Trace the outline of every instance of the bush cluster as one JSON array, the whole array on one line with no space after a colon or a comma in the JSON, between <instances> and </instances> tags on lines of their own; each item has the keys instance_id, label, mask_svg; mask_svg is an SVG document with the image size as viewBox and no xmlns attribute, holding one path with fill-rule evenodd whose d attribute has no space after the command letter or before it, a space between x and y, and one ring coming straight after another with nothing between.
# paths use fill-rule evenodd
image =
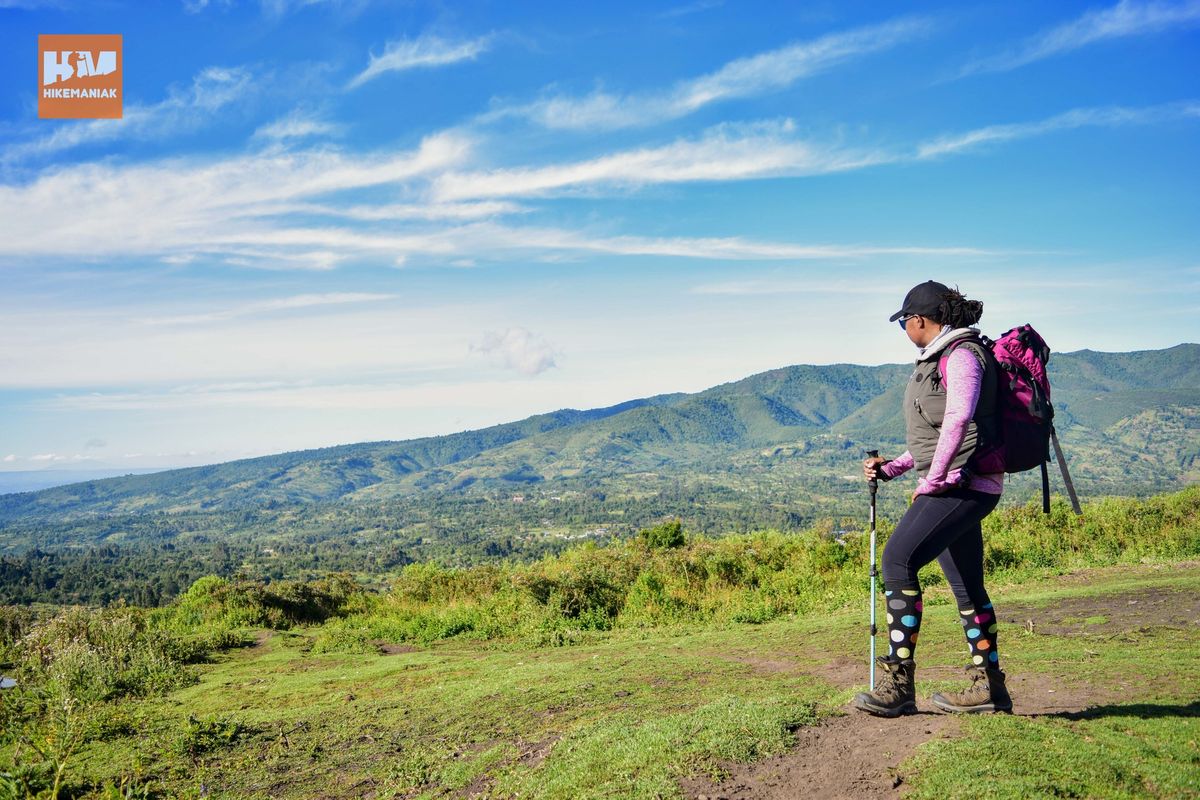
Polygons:
<instances>
[{"instance_id":1,"label":"bush cluster","mask_svg":"<svg viewBox=\"0 0 1200 800\"><path fill-rule=\"evenodd\" d=\"M0 763L0 796L57 798L63 789L68 766L86 741L132 732L133 726L119 704L122 699L166 692L197 680L190 664L206 655L205 647L155 624L146 610L123 606L98 609L67 607L39 622L30 615L8 612L0 626L5 669L17 678L18 686L0 696L0 751L6 756Z\"/></svg>"},{"instance_id":2,"label":"bush cluster","mask_svg":"<svg viewBox=\"0 0 1200 800\"><path fill-rule=\"evenodd\" d=\"M349 574L339 573L312 581L286 580L268 583L244 580L233 581L214 576L200 578L172 604L154 612L159 625L188 638L202 649L213 650L241 646L250 642L249 630L255 628L286 629L299 625L319 623L363 606L365 591Z\"/></svg>"},{"instance_id":3,"label":"bush cluster","mask_svg":"<svg viewBox=\"0 0 1200 800\"><path fill-rule=\"evenodd\" d=\"M795 535L772 531L716 538L687 535L675 520L603 547L588 543L529 565L493 565L449 570L430 563L407 565L384 597L372 597L360 610L328 621L316 636L316 650L371 651L378 641L428 642L449 637L479 638L518 637L535 644L563 644L586 638L590 632L622 627L718 622L762 623L781 616L833 609L866 596L868 581L868 537L864 531L835 531L827 524ZM1013 573L1041 569L1063 569L1200 555L1200 486L1151 499L1107 498L1089 504L1084 515L1074 516L1066 502L1056 498L1050 515L1041 514L1040 504L1002 508L985 522L985 559L988 572ZM946 581L935 563L921 571L922 584L932 588ZM892 527L881 520L877 546L881 553Z\"/></svg>"},{"instance_id":4,"label":"bush cluster","mask_svg":"<svg viewBox=\"0 0 1200 800\"><path fill-rule=\"evenodd\" d=\"M108 700L122 697L155 694L192 682L194 678L188 666L206 655L203 648L151 622L149 613L142 609L122 605L97 610L68 606L39 624L32 625L8 645L6 657L23 684L36 685L56 695L81 701Z\"/></svg>"}]
</instances>

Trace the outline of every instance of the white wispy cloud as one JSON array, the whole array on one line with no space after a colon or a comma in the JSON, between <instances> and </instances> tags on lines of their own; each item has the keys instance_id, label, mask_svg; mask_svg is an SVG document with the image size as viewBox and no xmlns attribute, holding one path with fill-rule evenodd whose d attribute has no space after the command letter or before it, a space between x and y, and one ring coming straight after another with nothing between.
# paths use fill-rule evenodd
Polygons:
<instances>
[{"instance_id":1,"label":"white wispy cloud","mask_svg":"<svg viewBox=\"0 0 1200 800\"><path fill-rule=\"evenodd\" d=\"M259 0L259 5L265 17L278 18L301 9L311 7L327 7L340 11L357 12L368 4L368 0ZM224 9L230 8L237 4L237 0L183 0L183 7L190 13L198 13L215 6Z\"/></svg>"},{"instance_id":2,"label":"white wispy cloud","mask_svg":"<svg viewBox=\"0 0 1200 800\"><path fill-rule=\"evenodd\" d=\"M43 453L30 456L29 460L35 462L49 462L76 461L85 460L87 457L80 454L66 455L55 453Z\"/></svg>"},{"instance_id":3,"label":"white wispy cloud","mask_svg":"<svg viewBox=\"0 0 1200 800\"><path fill-rule=\"evenodd\" d=\"M7 146L2 151L3 160L10 161L52 154L85 145L107 142L119 139L160 139L181 131L195 129L209 123L216 112L236 102L243 100L253 91L254 77L249 69L242 67L208 67L194 77L191 85L185 88L172 86L164 100L153 104L129 104L124 107L122 118L78 121L55 128L53 132Z\"/></svg>"},{"instance_id":4,"label":"white wispy cloud","mask_svg":"<svg viewBox=\"0 0 1200 800\"><path fill-rule=\"evenodd\" d=\"M1179 119L1200 118L1200 102L1189 101L1141 108L1113 107L1076 109L1039 121L989 126L964 133L948 135L936 138L918 146L916 158L925 159L954 154L986 144L1039 136L1058 131L1084 127L1112 127L1151 124Z\"/></svg>"},{"instance_id":5,"label":"white wispy cloud","mask_svg":"<svg viewBox=\"0 0 1200 800\"><path fill-rule=\"evenodd\" d=\"M433 34L426 34L417 38L387 42L382 55L371 54L368 66L347 84L347 88L353 89L386 73L428 67L442 66L476 58L491 46L492 36L484 36L468 40L452 41Z\"/></svg>"},{"instance_id":6,"label":"white wispy cloud","mask_svg":"<svg viewBox=\"0 0 1200 800\"><path fill-rule=\"evenodd\" d=\"M0 220L17 235L0 237L0 255L14 257L69 257L91 261L119 257L151 257L182 266L201 259L260 269L329 271L349 259L400 266L421 262L462 265L517 259L564 260L591 253L736 260L860 258L890 253L980 254L972 248L764 241L733 237L629 236L594 226L584 229L508 224L505 217L530 211L519 198L631 192L646 186L701 181L734 181L826 174L962 154L976 147L1082 127L1145 124L1200 117L1200 103L1191 101L1137 109L1115 107L1078 109L1038 121L999 125L941 136L911 145L881 147L807 141L798 137L792 120L720 125L662 145L619 151L579 161L486 170L476 168L477 141L455 129L427 136L414 150L348 154L329 148L294 150L275 148L222 159L164 159L133 164L89 163L49 168L31 181L0 184Z\"/></svg>"},{"instance_id":7,"label":"white wispy cloud","mask_svg":"<svg viewBox=\"0 0 1200 800\"><path fill-rule=\"evenodd\" d=\"M278 17L303 8L323 6L338 8L358 8L364 4L359 0L259 0L263 11L266 15Z\"/></svg>"},{"instance_id":8,"label":"white wispy cloud","mask_svg":"<svg viewBox=\"0 0 1200 800\"><path fill-rule=\"evenodd\" d=\"M722 124L709 129L696 139L678 139L666 145L623 151L587 160L554 165L439 175L432 184L436 198L448 201L476 198L550 195L592 187L625 189L654 184L700 181L742 180L762 177L810 175L857 169L895 159L882 151L822 146L795 138L795 123L789 119L751 124Z\"/></svg>"},{"instance_id":9,"label":"white wispy cloud","mask_svg":"<svg viewBox=\"0 0 1200 800\"><path fill-rule=\"evenodd\" d=\"M771 277L742 280L713 282L696 285L690 289L690 293L709 295L733 295L740 296L794 294L829 294L844 295L864 294L894 297L905 291L906 287L889 282L874 281L868 282L824 284L815 282L809 277ZM962 253L959 255L970 255L973 253Z\"/></svg>"},{"instance_id":10,"label":"white wispy cloud","mask_svg":"<svg viewBox=\"0 0 1200 800\"><path fill-rule=\"evenodd\" d=\"M247 303L230 308L195 314L184 314L162 317L147 317L139 320L149 325L158 325L195 324L227 320L237 317L254 316L272 312L333 305L382 301L395 298L393 294L341 292L342 293L318 293L304 294Z\"/></svg>"},{"instance_id":11,"label":"white wispy cloud","mask_svg":"<svg viewBox=\"0 0 1200 800\"><path fill-rule=\"evenodd\" d=\"M436 255L445 263L467 256L490 259L555 258L591 253L628 256L643 255L705 259L745 260L799 259L847 259L878 255L916 253L927 255L981 255L989 252L972 248L857 245L817 245L747 239L743 237L651 237L628 235L608 235L588 231L536 226L508 226L491 222L481 222L424 232L392 235L337 228L287 228L242 234L239 240L262 246L309 248L319 247L365 255L392 256L397 254Z\"/></svg>"},{"instance_id":12,"label":"white wispy cloud","mask_svg":"<svg viewBox=\"0 0 1200 800\"><path fill-rule=\"evenodd\" d=\"M714 72L680 82L666 91L620 94L596 91L584 97L556 96L543 98L529 104L499 107L480 116L480 122L510 116L522 116L552 129L612 129L650 124L682 117L713 103L740 97L749 97L783 89L799 80L824 71L856 57L890 48L915 37L932 27L927 20L905 19L879 25L831 34L810 41L796 42L777 49L730 61Z\"/></svg>"},{"instance_id":13,"label":"white wispy cloud","mask_svg":"<svg viewBox=\"0 0 1200 800\"><path fill-rule=\"evenodd\" d=\"M849 258L905 250L901 247L847 246L749 240L741 237L648 237L530 225L505 225L499 218L526 210L506 199L456 200L438 195L471 194L536 194L576 186L610 187L687 180L724 180L848 169L881 160L878 154L840 152L830 155L806 144L782 139L792 126L772 123L765 126L720 127L698 141L682 141L664 148L616 154L595 162L532 169L523 173L446 173L471 161L472 143L455 132L431 135L415 151L351 156L327 150L261 153L205 163L174 159L130 165L85 164L49 170L31 183L0 185L0 218L22 236L0 237L0 256L101 258L147 256L187 265L199 258L264 269L327 270L352 257L403 265L414 257L429 257L447 265L519 258L558 259L593 253L743 260L798 258ZM349 190L389 185L417 196L432 195L432 202L342 205ZM104 215L94 213L96 198L104 198Z\"/></svg>"},{"instance_id":14,"label":"white wispy cloud","mask_svg":"<svg viewBox=\"0 0 1200 800\"><path fill-rule=\"evenodd\" d=\"M254 138L278 141L292 140L323 136L334 136L342 133L344 126L329 121L312 112L297 109L274 121L259 127L253 134Z\"/></svg>"},{"instance_id":15,"label":"white wispy cloud","mask_svg":"<svg viewBox=\"0 0 1200 800\"><path fill-rule=\"evenodd\" d=\"M530 210L516 203L507 201L482 201L455 203L387 203L375 205L357 205L342 207L327 204L303 203L264 205L247 213L257 216L272 216L298 214L307 214L365 221L450 220L469 220L521 213Z\"/></svg>"},{"instance_id":16,"label":"white wispy cloud","mask_svg":"<svg viewBox=\"0 0 1200 800\"><path fill-rule=\"evenodd\" d=\"M471 143L462 136L447 133L427 136L414 150L348 155L328 150L247 154L221 160L166 159L130 165L91 163L47 170L31 182L0 185L0 220L22 235L0 237L0 253L12 255L72 255L92 257L123 255L177 256L238 246L271 245L277 255L296 255L301 241L339 242L339 236L304 235L289 243L289 234L254 216L267 206L313 200L348 190L393 184L399 187L428 173L463 163L471 154ZM102 197L104 214L96 213L97 203Z\"/></svg>"},{"instance_id":17,"label":"white wispy cloud","mask_svg":"<svg viewBox=\"0 0 1200 800\"><path fill-rule=\"evenodd\" d=\"M442 202L487 198L551 197L560 195L623 192L653 185L702 181L727 181L819 175L915 161L962 152L986 143L1016 140L1074 128L1149 124L1200 117L1200 102L1185 101L1140 108L1109 107L1076 109L1039 121L989 126L962 133L941 135L911 147L862 147L806 141L795 137L796 124L789 119L749 124L724 124L708 129L695 139L678 139L665 145L621 151L585 160L538 166L463 172L449 170L432 177L432 194Z\"/></svg>"},{"instance_id":18,"label":"white wispy cloud","mask_svg":"<svg viewBox=\"0 0 1200 800\"><path fill-rule=\"evenodd\" d=\"M419 305L376 302L348 303L323 308L299 307L292 313L254 313L235 315L206 324L146 324L145 319L164 315L149 298L132 308L100 307L94 310L52 308L5 314L6 335L0 343L0 361L7 366L0 376L0 387L79 389L83 387L189 391L193 385L216 385L229 392L229 385L255 382L255 391L276 388L262 383L281 381L291 387L352 380L409 381L430 380L466 363L470 333L463 329L461 320L479 320L479 326L495 326L492 306L451 302Z\"/></svg>"},{"instance_id":19,"label":"white wispy cloud","mask_svg":"<svg viewBox=\"0 0 1200 800\"><path fill-rule=\"evenodd\" d=\"M1094 43L1111 39L1153 34L1177 28L1195 26L1200 20L1200 0L1189 0L1182 2L1140 2L1136 0L1122 0L1113 7L1090 11L1076 19L1031 37L1019 46L1007 52L970 62L961 71L960 75L1010 70L1045 58L1079 49Z\"/></svg>"},{"instance_id":20,"label":"white wispy cloud","mask_svg":"<svg viewBox=\"0 0 1200 800\"><path fill-rule=\"evenodd\" d=\"M655 14L656 18L667 19L676 18L686 16L722 6L724 5L724 0L696 0L696 2L674 7Z\"/></svg>"},{"instance_id":21,"label":"white wispy cloud","mask_svg":"<svg viewBox=\"0 0 1200 800\"><path fill-rule=\"evenodd\" d=\"M378 382L333 382L316 385L287 385L258 388L215 388L211 386L197 386L167 391L143 391L89 392L85 394L63 394L38 404L56 411L162 411L236 409L402 410L407 409L493 408L500 403L528 407L532 399L538 407L554 408L546 399L543 386L515 377L505 380L465 380L450 382L401 383L392 381ZM560 390L561 403L579 402L577 395L568 395ZM541 402L529 396L530 390L540 391Z\"/></svg>"},{"instance_id":22,"label":"white wispy cloud","mask_svg":"<svg viewBox=\"0 0 1200 800\"><path fill-rule=\"evenodd\" d=\"M470 346L470 351L487 356L503 367L514 370L524 375L533 376L541 373L556 366L557 350L543 338L522 327L510 327L502 331L486 331L481 339Z\"/></svg>"},{"instance_id":23,"label":"white wispy cloud","mask_svg":"<svg viewBox=\"0 0 1200 800\"><path fill-rule=\"evenodd\" d=\"M742 237L649 237L625 235L607 236L554 228L514 227L507 228L491 225L475 230L466 229L456 232L456 236L480 236L481 243L518 253L523 250L571 253L597 253L633 256L639 255L744 261L771 260L853 259L882 255L916 254L934 256L989 255L989 251L966 247L929 247L864 245L809 244L755 240Z\"/></svg>"}]
</instances>

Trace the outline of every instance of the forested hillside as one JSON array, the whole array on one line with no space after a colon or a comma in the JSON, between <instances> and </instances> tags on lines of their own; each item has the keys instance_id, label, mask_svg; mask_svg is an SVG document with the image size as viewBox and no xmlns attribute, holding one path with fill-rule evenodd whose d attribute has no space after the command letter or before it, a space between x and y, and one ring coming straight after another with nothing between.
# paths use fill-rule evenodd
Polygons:
<instances>
[{"instance_id":1,"label":"forested hillside","mask_svg":"<svg viewBox=\"0 0 1200 800\"><path fill-rule=\"evenodd\" d=\"M900 401L909 366L801 365L772 370L692 394L661 395L588 411L566 409L480 430L399 442L374 442L287 453L196 468L86 482L35 492L0 496L0 581L8 599L103 600L121 596L157 603L206 572L281 576L333 568L377 573L418 559L465 565L504 557L533 558L582 538L608 540L675 516L694 530L717 534L767 528L793 531L824 518L834 529L861 524L864 495L857 462L867 447L895 455L904 448ZM1056 354L1050 365L1061 437L1082 495L1145 495L1182 488L1200 477L1200 345L1186 344L1157 352ZM1024 502L1039 489L1034 475L1010 477L1006 503ZM908 492L890 487L880 494L881 514L899 516Z\"/></svg>"}]
</instances>

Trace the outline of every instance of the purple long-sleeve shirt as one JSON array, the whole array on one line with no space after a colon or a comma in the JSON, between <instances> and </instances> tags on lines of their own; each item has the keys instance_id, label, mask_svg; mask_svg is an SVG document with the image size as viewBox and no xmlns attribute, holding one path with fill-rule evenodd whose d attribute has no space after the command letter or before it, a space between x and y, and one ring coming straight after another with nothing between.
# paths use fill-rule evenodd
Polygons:
<instances>
[{"instance_id":1,"label":"purple long-sleeve shirt","mask_svg":"<svg viewBox=\"0 0 1200 800\"><path fill-rule=\"evenodd\" d=\"M954 350L946 360L944 377L947 395L946 407L936 449L927 476L918 480L916 494L935 494L958 484L961 477L961 469L947 470L957 453L976 408L982 383L982 368L978 360L965 347ZM967 488L991 494L1002 494L1004 473L996 473L971 475ZM914 462L911 452L907 451L902 455L884 464L881 471L890 478L895 477L913 468Z\"/></svg>"}]
</instances>

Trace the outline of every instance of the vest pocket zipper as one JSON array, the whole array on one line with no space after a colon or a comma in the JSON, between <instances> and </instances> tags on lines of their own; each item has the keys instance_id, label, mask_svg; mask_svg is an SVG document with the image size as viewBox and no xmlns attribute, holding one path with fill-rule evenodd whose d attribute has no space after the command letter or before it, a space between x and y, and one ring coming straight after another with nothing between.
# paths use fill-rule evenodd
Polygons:
<instances>
[{"instance_id":1,"label":"vest pocket zipper","mask_svg":"<svg viewBox=\"0 0 1200 800\"><path fill-rule=\"evenodd\" d=\"M936 429L940 429L940 425L934 422L924 411L920 403L919 398L914 398L913 403L916 410L923 420L927 422L932 427Z\"/></svg>"}]
</instances>

